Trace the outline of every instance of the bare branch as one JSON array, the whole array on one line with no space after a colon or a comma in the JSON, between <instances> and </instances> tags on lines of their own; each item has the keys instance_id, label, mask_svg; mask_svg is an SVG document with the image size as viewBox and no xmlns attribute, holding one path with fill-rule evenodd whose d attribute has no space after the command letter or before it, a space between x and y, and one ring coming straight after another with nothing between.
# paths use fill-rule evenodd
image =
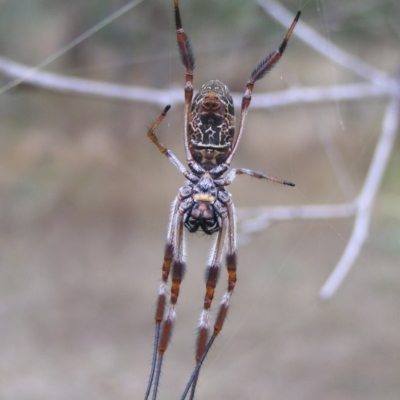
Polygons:
<instances>
[{"instance_id":1,"label":"bare branch","mask_svg":"<svg viewBox=\"0 0 400 400\"><path fill-rule=\"evenodd\" d=\"M267 207L239 208L237 212L239 219L244 220L252 219L255 220L259 219L261 220L266 218L271 221L278 221L298 219L320 219L343 218L347 218L353 216L357 211L356 203L352 202L353 203L346 203L334 205L315 205L299 206L277 207Z\"/></svg>"},{"instance_id":2,"label":"bare branch","mask_svg":"<svg viewBox=\"0 0 400 400\"><path fill-rule=\"evenodd\" d=\"M91 36L133 8L144 0L133 0L120 7L114 12L102 20L70 42L52 54L37 65L26 71L24 75L20 75L0 89L0 94L22 83L37 72L45 67L70 50L74 47L90 37Z\"/></svg>"},{"instance_id":3,"label":"bare branch","mask_svg":"<svg viewBox=\"0 0 400 400\"><path fill-rule=\"evenodd\" d=\"M38 88L66 94L74 94L104 98L111 100L137 101L143 103L149 103L159 105L164 107L167 103L173 104L182 102L182 91L177 89L166 91L145 88L136 86L130 87L73 77L68 77L48 72L36 70L19 63L0 57L0 72L5 76L12 79L19 80L26 85L31 85Z\"/></svg>"},{"instance_id":4,"label":"bare branch","mask_svg":"<svg viewBox=\"0 0 400 400\"><path fill-rule=\"evenodd\" d=\"M380 85L392 85L397 86L397 82L387 76L387 75L365 63L361 60L336 46L330 41L323 37L304 22L300 20L295 29L292 35L298 37L310 47L334 62L352 71L357 75L374 83ZM258 2L264 9L267 13L285 26L289 26L293 18L293 12L290 12L278 2L274 0L258 0Z\"/></svg>"},{"instance_id":5,"label":"bare branch","mask_svg":"<svg viewBox=\"0 0 400 400\"><path fill-rule=\"evenodd\" d=\"M388 104L384 119L381 136L376 148L369 170L360 194L355 202L335 205L315 205L295 207L270 207L242 208L237 210L238 218L241 223L240 243L247 243L250 234L264 230L274 221L281 220L347 218L356 215L352 233L343 255L319 293L320 299L327 300L332 297L350 270L367 238L372 208L375 199L394 144L396 135L399 125L400 100L395 98Z\"/></svg>"},{"instance_id":6,"label":"bare branch","mask_svg":"<svg viewBox=\"0 0 400 400\"><path fill-rule=\"evenodd\" d=\"M270 108L295 104L307 103L311 104L341 101L347 101L370 98L377 98L400 97L400 91L399 86L391 83L383 85L378 85L366 83L356 84L336 85L329 87L293 87L287 90L266 94L253 95L251 104L252 108ZM234 100L238 102L241 95L235 94Z\"/></svg>"},{"instance_id":7,"label":"bare branch","mask_svg":"<svg viewBox=\"0 0 400 400\"><path fill-rule=\"evenodd\" d=\"M293 34L298 37L315 50L335 63L353 72L370 82L318 87L293 87L289 89L272 93L255 94L252 98L252 107L261 109L292 105L321 103L373 98L390 99L383 122L381 137L376 148L373 159L361 192L354 202L335 205L314 205L294 207L263 207L238 209L237 212L241 225L240 243L247 241L252 233L266 229L275 220L347 218L355 216L353 232L342 256L334 270L320 292L320 298L325 299L331 298L351 268L367 238L372 207L392 149L399 122L400 85L397 81L336 46L300 20ZM127 86L65 76L43 71L42 68L76 44L83 40L95 31L100 24L96 26L34 68L0 57L0 73L11 81L0 89L1 93L21 83L45 90L68 94L89 96L111 100L128 101L151 104L163 107L167 104L179 104L183 102L182 88L170 88L159 90L135 86ZM287 27L293 19L293 13L274 0L258 0L259 4L273 17ZM241 105L242 93L234 93L233 97L236 105ZM120 9L110 17L114 18L118 13L125 12L128 8ZM127 7L131 8L140 1L132 1ZM108 18L98 24L108 23Z\"/></svg>"},{"instance_id":8,"label":"bare branch","mask_svg":"<svg viewBox=\"0 0 400 400\"><path fill-rule=\"evenodd\" d=\"M274 221L279 221L299 219L323 219L346 218L354 216L357 210L356 202L348 203L333 205L317 205L299 206L277 207L264 207L242 208L237 208L237 215L240 226L239 240L240 244L246 244L250 239L250 235L267 229Z\"/></svg>"},{"instance_id":9,"label":"bare branch","mask_svg":"<svg viewBox=\"0 0 400 400\"><path fill-rule=\"evenodd\" d=\"M182 89L178 88L171 88L163 90L159 90L137 86L128 86L108 83L74 77L69 77L45 71L35 70L31 67L16 62L0 56L0 73L7 78L41 89L67 94L89 96L113 100L128 101L152 104L163 107L167 104L177 105L183 102ZM332 87L294 87L287 90L272 93L258 94L253 95L252 102L252 108L273 108L304 103L316 103L373 98L384 98L394 96L400 96L400 91L396 85L390 84L378 86L373 84L364 83L358 84L337 85ZM241 105L242 94L234 93L233 97L236 105ZM5 85L0 91L3 92L9 86Z\"/></svg>"},{"instance_id":10,"label":"bare branch","mask_svg":"<svg viewBox=\"0 0 400 400\"><path fill-rule=\"evenodd\" d=\"M320 298L326 300L331 298L347 275L367 238L372 206L385 171L394 142L399 123L399 83L382 72L372 67L336 46L316 32L300 20L293 34L304 41L307 45L334 62L352 71L359 76L370 81L373 85L365 84L358 84L335 86L327 88L309 88L293 89L280 93L282 103L289 104L293 101L311 103L313 98L320 98L316 102L326 101L349 100L363 97L360 93L364 93L364 98L371 97L384 97L391 92L390 99L384 118L381 137L376 148L364 185L357 199L352 203L335 206L325 206L262 208L251 210L237 211L240 217L250 219L243 223L244 241L251 233L267 228L273 220L301 218L334 218L356 216L352 233L345 250L337 265L320 292ZM290 12L279 3L274 0L257 0L264 10L285 26L289 26L294 14ZM256 211L260 214L251 214Z\"/></svg>"},{"instance_id":11,"label":"bare branch","mask_svg":"<svg viewBox=\"0 0 400 400\"><path fill-rule=\"evenodd\" d=\"M400 103L397 98L393 100L388 104L384 118L381 137L377 146L362 190L356 202L357 208L357 213L351 237L341 258L334 270L320 291L319 295L321 299L326 300L331 298L347 275L367 238L372 206L376 196L393 147L396 135L399 125L399 111Z\"/></svg>"}]
</instances>

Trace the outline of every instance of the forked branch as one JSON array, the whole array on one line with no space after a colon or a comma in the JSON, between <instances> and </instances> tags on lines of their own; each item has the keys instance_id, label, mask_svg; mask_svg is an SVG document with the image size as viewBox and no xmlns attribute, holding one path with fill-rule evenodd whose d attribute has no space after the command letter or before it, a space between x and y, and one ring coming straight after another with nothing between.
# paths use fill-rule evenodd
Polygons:
<instances>
[{"instance_id":1,"label":"forked branch","mask_svg":"<svg viewBox=\"0 0 400 400\"><path fill-rule=\"evenodd\" d=\"M350 269L367 237L371 210L391 152L398 127L398 105L400 97L400 86L397 81L333 44L305 23L300 21L293 34L305 42L304 43L335 63L351 71L367 81L362 83L335 85L324 87L293 87L280 92L256 94L252 95L252 108L274 108L283 106L357 100L371 98L390 99L382 126L382 133L361 192L353 202L339 205L326 205L241 209L236 210L242 226L241 237L242 242L246 241L251 233L267 228L272 221L302 218L348 218L355 215L355 222L353 232L343 255L331 276L320 292L321 297L326 299L332 296ZM55 74L41 70L48 62L35 68L29 67L0 56L0 73L10 81L0 90L1 93L20 84L32 86L40 89L59 92L65 94L80 95L117 100L153 104L164 107L168 103L174 105L183 102L180 88L160 90L135 86L130 87ZM275 0L257 0L266 12L285 26L292 22L292 14ZM242 95L234 92L233 98L236 105L240 104ZM79 41L75 41L67 48L71 48ZM131 2L129 7L139 3Z\"/></svg>"}]
</instances>

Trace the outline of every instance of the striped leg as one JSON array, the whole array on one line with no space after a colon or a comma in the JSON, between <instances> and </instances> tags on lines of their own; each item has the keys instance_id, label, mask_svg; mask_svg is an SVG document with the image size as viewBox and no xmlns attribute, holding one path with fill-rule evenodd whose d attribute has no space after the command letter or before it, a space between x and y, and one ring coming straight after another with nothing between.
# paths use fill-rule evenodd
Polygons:
<instances>
[{"instance_id":1,"label":"striped leg","mask_svg":"<svg viewBox=\"0 0 400 400\"><path fill-rule=\"evenodd\" d=\"M148 385L145 396L145 400L149 398L154 380L153 394L152 399L156 400L162 366L163 356L166 351L176 313L175 309L179 294L180 285L182 280L185 268L184 255L184 228L182 214L180 211L181 199L178 195L172 206L170 223L169 225L162 269L162 279L159 288L155 317L155 336L151 370ZM167 312L165 313L167 293L167 284L170 273L172 281L170 299Z\"/></svg>"},{"instance_id":2,"label":"striped leg","mask_svg":"<svg viewBox=\"0 0 400 400\"><path fill-rule=\"evenodd\" d=\"M153 400L156 400L163 359L163 357L168 345L176 315L176 305L179 295L180 285L185 271L184 252L184 244L183 240L184 228L182 216L177 212L176 241L174 259L172 267L171 281L172 280L169 306L163 322L163 328L158 347L157 366L156 366L154 387L153 396Z\"/></svg>"},{"instance_id":3,"label":"striped leg","mask_svg":"<svg viewBox=\"0 0 400 400\"><path fill-rule=\"evenodd\" d=\"M180 400L185 400L190 389L190 400L193 400L195 392L198 376L203 362L216 338L222 329L228 310L231 296L235 287L237 278L236 273L237 258L236 255L236 224L234 212L234 207L229 194L227 192L223 192L221 200L226 208L227 214L222 217L223 225L219 233L211 260L215 263L211 263L207 275L206 294L204 304L204 309L200 317L199 336L196 358L196 366ZM215 288L217 281L221 257L224 250L225 244L227 244L226 264L228 275L228 284L227 289L221 300L219 311L216 319L211 337L207 339L209 328L209 311Z\"/></svg>"},{"instance_id":4,"label":"striped leg","mask_svg":"<svg viewBox=\"0 0 400 400\"><path fill-rule=\"evenodd\" d=\"M180 12L179 4L179 0L174 0L174 11L176 31L177 41L182 63L185 67L186 70L184 96L185 96L184 139L185 156L189 164L193 162L193 158L189 146L190 139L189 138L189 119L193 95L193 73L195 64L195 60L190 42L183 28Z\"/></svg>"},{"instance_id":5,"label":"striped leg","mask_svg":"<svg viewBox=\"0 0 400 400\"><path fill-rule=\"evenodd\" d=\"M226 238L227 226L226 228L227 223L225 219L221 228L218 233L214 246L214 250L211 255L206 273L206 294L205 294L203 310L200 317L199 322L196 357L196 363L198 363L202 356L208 340L209 339L210 323L210 311L218 278L220 274L221 262L223 252ZM193 398L196 386L199 370L198 372L192 386L190 398Z\"/></svg>"},{"instance_id":6,"label":"striped leg","mask_svg":"<svg viewBox=\"0 0 400 400\"><path fill-rule=\"evenodd\" d=\"M155 318L155 332L153 353L150 376L147 389L145 395L145 400L148 399L151 391L155 370L157 363L157 359L161 325L164 315L167 292L167 283L170 272L174 254L175 220L174 216L177 215L178 205L178 199L176 199L173 204L171 212L171 218L168 229L167 240L165 248L163 265L162 266L162 280L159 287Z\"/></svg>"},{"instance_id":7,"label":"striped leg","mask_svg":"<svg viewBox=\"0 0 400 400\"><path fill-rule=\"evenodd\" d=\"M253 89L256 82L264 77L282 57L292 33L300 17L301 11L298 11L281 44L277 50L266 57L252 72L247 82L245 91L242 99L241 114L239 122L239 128L233 145L229 155L225 161L225 164L230 165L242 136L251 100Z\"/></svg>"}]
</instances>

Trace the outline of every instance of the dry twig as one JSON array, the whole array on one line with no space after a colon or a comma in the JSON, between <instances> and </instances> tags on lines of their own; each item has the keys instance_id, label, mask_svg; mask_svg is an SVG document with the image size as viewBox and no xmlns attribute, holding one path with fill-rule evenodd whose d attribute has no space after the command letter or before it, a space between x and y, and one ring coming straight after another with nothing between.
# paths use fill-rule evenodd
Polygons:
<instances>
[{"instance_id":1,"label":"dry twig","mask_svg":"<svg viewBox=\"0 0 400 400\"><path fill-rule=\"evenodd\" d=\"M240 234L242 243L247 241L252 233L266 229L273 221L299 219L323 219L355 217L353 231L343 254L334 270L320 292L320 297L324 299L331 298L351 268L367 238L372 207L391 153L399 123L400 86L398 82L335 45L314 30L304 22L300 21L294 32L305 44L335 63L351 71L367 82L321 87L293 87L287 90L273 93L255 94L252 99L252 108L270 108L304 103L309 104L316 103L354 100L372 98L389 99L382 125L382 131L367 175L361 191L353 202L334 205L310 205L304 206L244 208L237 210L242 229ZM166 104L177 104L183 102L181 88L171 88L159 90L135 86L130 87L72 77L63 76L43 71L42 68L55 59L55 54L51 58L32 68L5 58L0 58L0 73L10 81L0 91L1 93L22 83L38 88L62 93L97 97L116 100L140 102L162 106ZM285 26L290 25L293 15L275 0L257 0L266 12ZM58 52L58 56L86 38L99 27L96 26ZM233 95L236 104L240 104L242 94L237 93ZM140 2L129 2L129 9Z\"/></svg>"}]
</instances>

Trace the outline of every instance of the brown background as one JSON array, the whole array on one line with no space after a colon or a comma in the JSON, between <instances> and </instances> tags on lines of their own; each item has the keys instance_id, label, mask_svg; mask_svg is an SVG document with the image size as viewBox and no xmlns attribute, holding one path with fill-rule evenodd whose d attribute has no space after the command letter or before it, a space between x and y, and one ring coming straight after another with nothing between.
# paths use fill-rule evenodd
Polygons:
<instances>
[{"instance_id":1,"label":"brown background","mask_svg":"<svg viewBox=\"0 0 400 400\"><path fill-rule=\"evenodd\" d=\"M147 139L146 132L162 107L51 94L21 86L0 96L0 397L5 400L142 399L148 378L153 332L153 317L170 203L184 179ZM400 211L399 182L400 154L398 141L373 211L369 239L346 282L329 304L319 304L316 294L343 252L352 227L352 219L277 223L239 248L239 279L225 328L207 359L199 383L197 399L398 400L400 391ZM275 110L252 110L234 165L270 173L297 183L294 189L240 177L231 188L237 208L261 205L332 204L353 199L361 188L381 126L385 102L378 99L309 106L300 104ZM161 89L183 84L184 70L177 57L170 1L148 0L50 65L47 69L64 74ZM255 1L182 1L183 20L197 56L195 87L212 78L222 79L234 92L242 91L250 71L264 55L275 49L286 30L262 12ZM15 0L0 3L0 54L29 65L35 65L116 9L120 1L63 1ZM339 46L389 74L396 73L400 58L399 2L395 1L325 1L302 4L304 20ZM212 240L197 233L188 237L188 268L179 299L178 318L162 374L160 399L178 399L193 366L196 327L204 291L204 268ZM331 85L359 80L293 38L282 62L254 90L259 93L297 86ZM175 105L157 134L183 161L182 140L183 107ZM351 187L343 194L320 137L329 137L341 156L343 172L339 178ZM225 288L226 274L221 274L218 297ZM298 1L283 2L295 14Z\"/></svg>"}]
</instances>

